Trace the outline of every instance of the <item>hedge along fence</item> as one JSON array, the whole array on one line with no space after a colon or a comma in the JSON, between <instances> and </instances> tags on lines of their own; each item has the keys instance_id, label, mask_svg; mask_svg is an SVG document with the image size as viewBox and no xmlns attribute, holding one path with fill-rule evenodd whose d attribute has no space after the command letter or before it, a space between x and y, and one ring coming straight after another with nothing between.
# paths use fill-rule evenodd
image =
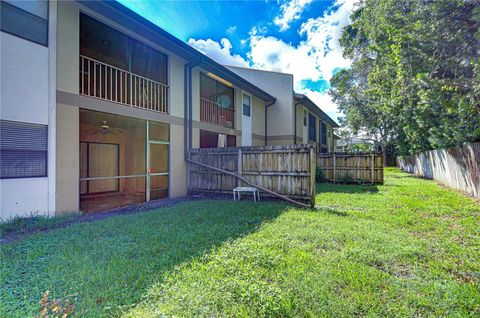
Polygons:
<instances>
[{"instance_id":1,"label":"hedge along fence","mask_svg":"<svg viewBox=\"0 0 480 318\"><path fill-rule=\"evenodd\" d=\"M281 145L279 146L262 146L219 148L198 148L190 150L190 156L192 160L229 171L238 174L257 185L297 200L307 200L310 204L314 203L316 192L315 176L316 172L314 145ZM232 193L233 187L242 186L242 181L232 176L193 164L189 168L188 187L189 193Z\"/></svg>"},{"instance_id":2,"label":"hedge along fence","mask_svg":"<svg viewBox=\"0 0 480 318\"><path fill-rule=\"evenodd\" d=\"M453 148L432 150L409 156L397 158L398 165L401 170L423 177L435 180L450 187L466 192L475 197L480 197L480 142L476 142Z\"/></svg>"},{"instance_id":3,"label":"hedge along fence","mask_svg":"<svg viewBox=\"0 0 480 318\"><path fill-rule=\"evenodd\" d=\"M362 183L383 184L384 177L383 170L383 156L381 152L373 152L371 153L335 153L317 154L317 170L321 172L325 180L336 183L337 182L355 182Z\"/></svg>"}]
</instances>

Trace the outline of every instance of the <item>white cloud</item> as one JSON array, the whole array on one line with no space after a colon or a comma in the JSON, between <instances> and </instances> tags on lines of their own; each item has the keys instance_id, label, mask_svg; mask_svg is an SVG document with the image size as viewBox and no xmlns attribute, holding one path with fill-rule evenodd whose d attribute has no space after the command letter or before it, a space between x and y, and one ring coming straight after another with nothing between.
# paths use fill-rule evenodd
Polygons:
<instances>
[{"instance_id":1,"label":"white cloud","mask_svg":"<svg viewBox=\"0 0 480 318\"><path fill-rule=\"evenodd\" d=\"M348 68L351 62L343 57L339 41L342 33L342 29L350 23L350 15L355 6L354 0L336 0L334 8L323 16L309 19L301 26L299 34L306 36L306 40L299 45L308 47L311 59L315 60L315 64L321 69L321 74L324 79L329 81L332 76L335 68Z\"/></svg>"},{"instance_id":2,"label":"white cloud","mask_svg":"<svg viewBox=\"0 0 480 318\"><path fill-rule=\"evenodd\" d=\"M248 57L252 62L255 68L293 74L295 79L318 78L319 72L313 60L309 58L308 48L304 47L300 47L296 48L288 44L281 40L274 37L252 36L250 40L251 51L248 53Z\"/></svg>"},{"instance_id":3,"label":"white cloud","mask_svg":"<svg viewBox=\"0 0 480 318\"><path fill-rule=\"evenodd\" d=\"M302 93L308 96L320 109L326 113L332 118L336 120L340 117L341 113L339 113L337 106L332 100L330 96L328 94L316 91L313 91L309 89L304 89L303 88Z\"/></svg>"},{"instance_id":4,"label":"white cloud","mask_svg":"<svg viewBox=\"0 0 480 318\"><path fill-rule=\"evenodd\" d=\"M337 68L344 68L350 66L350 61L343 58L339 40L341 36L342 28L346 26L350 21L350 14L354 6L354 2L350 0L337 0L333 8L322 16L315 18L308 19L301 27L299 33L306 38L296 46L277 38L258 34L258 32L251 32L250 40L251 50L248 56L255 68L278 71L293 74L296 81L296 90L302 91L302 85L299 83L304 80L311 80L315 81L321 79L330 80L333 75L333 71Z\"/></svg>"},{"instance_id":5,"label":"white cloud","mask_svg":"<svg viewBox=\"0 0 480 318\"><path fill-rule=\"evenodd\" d=\"M248 67L249 63L245 59L238 55L232 53L232 45L230 41L226 38L222 38L219 43L211 39L207 39L205 40L201 39L197 40L190 38L187 43L196 49L214 60L218 63L222 64L235 66Z\"/></svg>"},{"instance_id":6,"label":"white cloud","mask_svg":"<svg viewBox=\"0 0 480 318\"><path fill-rule=\"evenodd\" d=\"M281 14L274 18L274 24L280 27L281 32L288 30L290 27L290 23L294 21L299 19L304 9L308 4L312 2L312 0L291 0L284 3L280 6Z\"/></svg>"},{"instance_id":7,"label":"white cloud","mask_svg":"<svg viewBox=\"0 0 480 318\"><path fill-rule=\"evenodd\" d=\"M237 28L237 26L230 26L229 29L228 27L226 31L225 31L227 35L231 35L236 32Z\"/></svg>"},{"instance_id":8,"label":"white cloud","mask_svg":"<svg viewBox=\"0 0 480 318\"><path fill-rule=\"evenodd\" d=\"M229 40L225 38L219 43L210 39L204 40L198 40L190 39L188 43L218 62L224 64L242 66L250 66L255 68L293 74L295 80L294 87L295 91L306 94L326 112L334 118L338 117L335 105L327 94L313 90L304 86L302 82L306 80L317 81L321 79L329 81L333 75L335 69L349 67L351 62L343 58L339 41L343 28L350 23L350 14L355 6L355 0L336 0L333 6L321 16L309 19L300 26L299 34L305 38L297 46L272 36L269 36L265 28L252 28L249 39L245 41L245 45L250 45L250 50L247 54L247 60L240 56L232 54L231 50L232 46Z\"/></svg>"}]
</instances>

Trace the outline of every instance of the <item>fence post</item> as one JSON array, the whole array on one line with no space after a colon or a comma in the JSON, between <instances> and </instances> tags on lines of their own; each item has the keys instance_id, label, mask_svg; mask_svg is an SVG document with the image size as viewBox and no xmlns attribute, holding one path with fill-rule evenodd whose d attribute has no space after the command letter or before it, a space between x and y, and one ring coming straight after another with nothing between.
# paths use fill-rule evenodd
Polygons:
<instances>
[{"instance_id":1,"label":"fence post","mask_svg":"<svg viewBox=\"0 0 480 318\"><path fill-rule=\"evenodd\" d=\"M310 175L311 181L311 195L310 204L312 208L315 206L316 190L316 156L313 147L310 150L310 167L311 177Z\"/></svg>"},{"instance_id":2,"label":"fence post","mask_svg":"<svg viewBox=\"0 0 480 318\"><path fill-rule=\"evenodd\" d=\"M333 153L333 183L336 183L336 155L337 154Z\"/></svg>"},{"instance_id":3,"label":"fence post","mask_svg":"<svg viewBox=\"0 0 480 318\"><path fill-rule=\"evenodd\" d=\"M241 148L238 148L237 169L237 174L240 176L242 176L243 164L242 152ZM237 186L241 186L242 184L240 179L237 179Z\"/></svg>"},{"instance_id":4,"label":"fence post","mask_svg":"<svg viewBox=\"0 0 480 318\"><path fill-rule=\"evenodd\" d=\"M375 184L375 155L376 154L372 153L371 158L371 165L372 163L371 172L371 180L372 184Z\"/></svg>"}]
</instances>

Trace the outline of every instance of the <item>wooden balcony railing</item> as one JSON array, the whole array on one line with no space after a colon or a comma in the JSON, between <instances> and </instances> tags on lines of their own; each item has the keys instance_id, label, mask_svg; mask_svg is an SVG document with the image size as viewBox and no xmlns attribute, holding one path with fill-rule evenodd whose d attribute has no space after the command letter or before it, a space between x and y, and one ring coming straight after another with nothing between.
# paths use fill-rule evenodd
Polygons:
<instances>
[{"instance_id":1,"label":"wooden balcony railing","mask_svg":"<svg viewBox=\"0 0 480 318\"><path fill-rule=\"evenodd\" d=\"M216 103L204 98L200 98L200 121L210 123L230 128L234 127L234 108L225 108L221 106Z\"/></svg>"},{"instance_id":2,"label":"wooden balcony railing","mask_svg":"<svg viewBox=\"0 0 480 318\"><path fill-rule=\"evenodd\" d=\"M80 94L119 103L138 108L164 113L168 113L168 86L152 80L87 57L80 55Z\"/></svg>"}]
</instances>

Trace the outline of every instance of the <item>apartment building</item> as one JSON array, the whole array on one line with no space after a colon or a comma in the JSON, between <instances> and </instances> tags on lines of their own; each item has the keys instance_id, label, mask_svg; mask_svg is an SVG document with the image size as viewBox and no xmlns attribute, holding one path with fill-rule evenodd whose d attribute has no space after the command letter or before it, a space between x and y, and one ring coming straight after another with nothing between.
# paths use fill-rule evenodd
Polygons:
<instances>
[{"instance_id":1,"label":"apartment building","mask_svg":"<svg viewBox=\"0 0 480 318\"><path fill-rule=\"evenodd\" d=\"M187 166L185 160L189 149L197 147L223 147L291 143L294 139L286 137L293 128L293 111L285 103L282 78L277 89L259 86L233 69L222 66L142 17L114 1L65 1L45 0L19 1L1 0L0 39L1 43L0 122L0 216L3 220L16 216L102 210L163 198L187 195ZM304 97L293 96L292 81L287 74L290 103L297 98L307 110L313 107ZM313 115L320 120L319 111L311 109Z\"/></svg>"},{"instance_id":2,"label":"apartment building","mask_svg":"<svg viewBox=\"0 0 480 318\"><path fill-rule=\"evenodd\" d=\"M226 66L231 70L267 92L274 95L276 99L275 107L267 107L267 111L266 115L267 139L267 144L317 144L317 152L333 152L335 148L334 128L339 128L338 124L323 111L321 109L321 105L317 105L304 94L295 93L293 84L294 80L293 75L282 73L240 67Z\"/></svg>"}]
</instances>

